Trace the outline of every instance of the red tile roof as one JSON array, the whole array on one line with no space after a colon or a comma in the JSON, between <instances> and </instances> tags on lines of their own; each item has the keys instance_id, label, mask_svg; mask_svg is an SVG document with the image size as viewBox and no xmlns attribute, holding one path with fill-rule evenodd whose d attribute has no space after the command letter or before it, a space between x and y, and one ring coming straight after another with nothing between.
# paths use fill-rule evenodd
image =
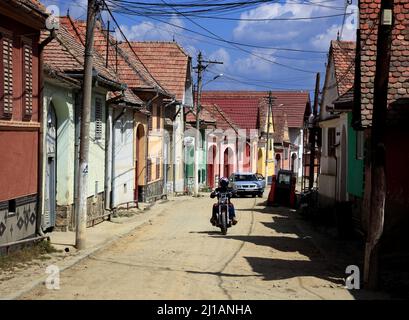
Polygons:
<instances>
[{"instance_id":1,"label":"red tile roof","mask_svg":"<svg viewBox=\"0 0 409 320\"><path fill-rule=\"evenodd\" d=\"M388 119L395 121L399 120L403 114L408 112L409 106L408 102L409 96L409 24L409 4L407 0L394 0L394 24L392 34L391 59L389 76L388 99L389 106L388 115ZM361 47L361 125L364 127L370 126L372 122L372 116L374 85L375 72L376 68L376 56L377 52L376 48L380 6L381 0L362 0L360 3L360 13Z\"/></svg>"},{"instance_id":2,"label":"red tile roof","mask_svg":"<svg viewBox=\"0 0 409 320\"><path fill-rule=\"evenodd\" d=\"M84 47L67 29L64 24L61 24L59 29L56 33L56 38L44 47L43 56L44 65L48 68L57 72L69 74L72 73L83 73L84 57ZM94 54L94 67L99 74L112 81L121 82L111 69L105 67L104 62L99 54ZM142 102L138 97L129 90L124 91L124 100L134 104L141 104ZM48 37L49 33L46 31L41 32L41 41ZM119 93L112 93L110 97L115 97L119 96Z\"/></svg>"},{"instance_id":3,"label":"red tile roof","mask_svg":"<svg viewBox=\"0 0 409 320\"><path fill-rule=\"evenodd\" d=\"M128 55L119 47L117 56L114 44L116 42L111 36L108 48L108 64L112 69L116 69L116 62L118 62L117 74L119 78L127 84L129 88L136 89L153 89L157 88L161 91L166 92L161 86L152 76L145 67L135 55ZM85 44L86 26L86 21L74 20L69 17L60 17L60 24L65 26L72 36L76 38L78 42ZM104 66L106 62L106 56L107 38L106 34L102 29L102 27L98 22L94 32L94 52L100 56L100 60Z\"/></svg>"},{"instance_id":4,"label":"red tile roof","mask_svg":"<svg viewBox=\"0 0 409 320\"><path fill-rule=\"evenodd\" d=\"M131 42L132 49L136 52L142 62L153 76L162 84L167 91L176 96L177 100L182 101L185 93L186 78L188 75L188 67L190 63L190 56L175 42ZM122 43L120 47L131 56L133 54L131 49L127 43Z\"/></svg>"},{"instance_id":5,"label":"red tile roof","mask_svg":"<svg viewBox=\"0 0 409 320\"><path fill-rule=\"evenodd\" d=\"M338 95L340 96L344 94L352 87L354 83L355 63L355 49L356 45L355 42L349 41L344 41L332 40L330 48L330 55L332 54L334 65L335 76L337 85Z\"/></svg>"},{"instance_id":6,"label":"red tile roof","mask_svg":"<svg viewBox=\"0 0 409 320\"><path fill-rule=\"evenodd\" d=\"M36 0L19 0L19 2L23 3L43 13L45 13L46 8L45 7L40 1Z\"/></svg>"},{"instance_id":7,"label":"red tile roof","mask_svg":"<svg viewBox=\"0 0 409 320\"><path fill-rule=\"evenodd\" d=\"M245 129L257 129L262 125L261 116L263 113L263 102L268 96L268 92L264 91L204 91L202 94L202 104L217 104L232 120L236 124L238 128ZM272 94L275 99L273 107L273 113L281 113L285 112L287 114L288 126L292 128L302 128L305 109L307 105L310 101L308 92L287 91L273 91ZM264 103L264 108L267 106ZM265 109L263 114L266 114Z\"/></svg>"}]
</instances>

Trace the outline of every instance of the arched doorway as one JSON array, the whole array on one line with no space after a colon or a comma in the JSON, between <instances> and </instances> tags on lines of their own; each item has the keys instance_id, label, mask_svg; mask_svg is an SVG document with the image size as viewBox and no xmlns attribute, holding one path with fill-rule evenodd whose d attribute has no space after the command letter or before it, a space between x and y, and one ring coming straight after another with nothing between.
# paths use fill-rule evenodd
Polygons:
<instances>
[{"instance_id":1,"label":"arched doorway","mask_svg":"<svg viewBox=\"0 0 409 320\"><path fill-rule=\"evenodd\" d=\"M207 182L209 187L214 188L215 184L215 167L216 159L217 149L215 145L209 147L208 154L207 173Z\"/></svg>"},{"instance_id":2,"label":"arched doorway","mask_svg":"<svg viewBox=\"0 0 409 320\"><path fill-rule=\"evenodd\" d=\"M297 161L297 154L295 153L294 152L291 156L291 171L293 172L297 172L296 159Z\"/></svg>"},{"instance_id":3,"label":"arched doorway","mask_svg":"<svg viewBox=\"0 0 409 320\"><path fill-rule=\"evenodd\" d=\"M223 161L224 168L223 175L228 178L233 172L233 152L231 148L227 147L224 152L224 163Z\"/></svg>"},{"instance_id":4,"label":"arched doorway","mask_svg":"<svg viewBox=\"0 0 409 320\"><path fill-rule=\"evenodd\" d=\"M139 124L137 127L136 138L136 144L135 148L136 152L135 157L135 177L134 200L136 201L140 201L139 197L140 195L139 189L145 184L144 178L145 174L146 165L145 160L145 130L143 125Z\"/></svg>"},{"instance_id":5,"label":"arched doorway","mask_svg":"<svg viewBox=\"0 0 409 320\"><path fill-rule=\"evenodd\" d=\"M244 159L243 164L243 168L244 172L250 172L251 170L251 166L250 168L251 162L250 163L251 154L250 145L251 144L247 143L245 145Z\"/></svg>"},{"instance_id":6,"label":"arched doorway","mask_svg":"<svg viewBox=\"0 0 409 320\"><path fill-rule=\"evenodd\" d=\"M51 102L48 109L47 118L47 128L46 139L47 151L46 158L47 156L46 169L45 188L44 211L45 209L44 228L47 229L51 229L55 226L56 216L56 188L57 184L56 180L57 172L56 164L57 142L57 118L55 108L53 102Z\"/></svg>"},{"instance_id":7,"label":"arched doorway","mask_svg":"<svg viewBox=\"0 0 409 320\"><path fill-rule=\"evenodd\" d=\"M265 173L264 172L264 170L263 153L262 149L260 148L258 151L257 169L257 172L261 174Z\"/></svg>"},{"instance_id":8,"label":"arched doorway","mask_svg":"<svg viewBox=\"0 0 409 320\"><path fill-rule=\"evenodd\" d=\"M275 165L275 174L277 175L279 170L281 169L281 157L280 153L277 153L275 157L276 164Z\"/></svg>"}]
</instances>

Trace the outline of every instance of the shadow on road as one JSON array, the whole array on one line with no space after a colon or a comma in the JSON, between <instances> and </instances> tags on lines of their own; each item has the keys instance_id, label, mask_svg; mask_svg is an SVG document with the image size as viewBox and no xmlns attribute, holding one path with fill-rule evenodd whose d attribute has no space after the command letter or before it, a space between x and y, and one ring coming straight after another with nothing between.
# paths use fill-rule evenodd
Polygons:
<instances>
[{"instance_id":1,"label":"shadow on road","mask_svg":"<svg viewBox=\"0 0 409 320\"><path fill-rule=\"evenodd\" d=\"M248 262L254 272L259 275L266 281L282 280L301 277L313 277L327 281L335 287L344 286L346 275L345 270L347 265L356 264L362 269L360 261L355 260L354 254L349 255L354 249L354 243L349 243L324 236L320 238L317 233L299 228L299 224L308 224L308 222L301 220L297 213L287 208L279 207L266 207L259 203L255 208L237 210L244 212L248 211L257 214L270 214L272 222L264 221L258 222L265 227L274 231L271 235L228 235L222 236L218 233L218 238L222 237L226 239L251 243L255 245L268 247L272 249L271 257L248 256L244 257ZM379 294L361 290L349 292L357 299L379 299ZM304 256L294 258L291 254L292 252ZM326 250L316 246L325 243ZM327 248L333 251L327 256ZM216 235L208 234L213 237Z\"/></svg>"}]
</instances>

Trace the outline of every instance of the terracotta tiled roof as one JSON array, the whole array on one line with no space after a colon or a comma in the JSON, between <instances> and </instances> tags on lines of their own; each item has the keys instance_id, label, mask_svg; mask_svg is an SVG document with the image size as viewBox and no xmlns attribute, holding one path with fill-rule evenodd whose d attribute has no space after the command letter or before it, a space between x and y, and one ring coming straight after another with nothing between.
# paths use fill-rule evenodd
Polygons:
<instances>
[{"instance_id":1,"label":"terracotta tiled roof","mask_svg":"<svg viewBox=\"0 0 409 320\"><path fill-rule=\"evenodd\" d=\"M407 0L394 0L394 25L392 35L391 58L389 78L388 100L389 106L388 115L388 119L393 122L398 120L409 108L409 43L409 4ZM372 116L374 85L375 72L376 68L376 54L377 36L380 7L380 0L361 0L360 5L361 54L361 125L364 127L370 126L372 122Z\"/></svg>"},{"instance_id":2,"label":"terracotta tiled roof","mask_svg":"<svg viewBox=\"0 0 409 320\"><path fill-rule=\"evenodd\" d=\"M83 73L84 51L84 46L66 29L65 25L61 24L59 29L56 34L56 38L51 41L44 49L43 53L44 65L48 68L57 72L69 75L73 73ZM99 55L94 55L94 64L96 71L106 78L112 81L120 82L114 72L108 68L105 68L103 61ZM128 89L125 90L123 100L135 104L141 104L142 102L139 98ZM48 37L49 33L46 31L41 32L41 41ZM114 93L110 93L112 99L113 98L119 96L120 92Z\"/></svg>"},{"instance_id":3,"label":"terracotta tiled roof","mask_svg":"<svg viewBox=\"0 0 409 320\"><path fill-rule=\"evenodd\" d=\"M208 112L207 109L203 108L200 113L200 120L209 123L216 123L216 121L213 116L213 115ZM185 110L186 116L186 122L188 123L192 123L195 128L196 117L196 113L192 111L188 108L186 106Z\"/></svg>"},{"instance_id":4,"label":"terracotta tiled roof","mask_svg":"<svg viewBox=\"0 0 409 320\"><path fill-rule=\"evenodd\" d=\"M190 58L182 48L175 42L131 42L132 49L136 52L142 62L153 76L161 83L168 92L174 95L178 101L182 101L185 93L186 78L188 74L188 67L190 63ZM121 48L130 55L133 54L127 43L121 44Z\"/></svg>"},{"instance_id":5,"label":"terracotta tiled roof","mask_svg":"<svg viewBox=\"0 0 409 320\"><path fill-rule=\"evenodd\" d=\"M67 29L64 24L60 24L60 27L56 34L56 38L47 45L44 50L44 62L53 68L63 72L75 72L73 71L83 72L84 58L84 47ZM107 79L118 82L119 80L115 73L110 68L106 68L101 56L97 54L93 54L93 64L96 71ZM42 32L41 36L42 40L48 36L48 32Z\"/></svg>"},{"instance_id":6,"label":"terracotta tiled roof","mask_svg":"<svg viewBox=\"0 0 409 320\"><path fill-rule=\"evenodd\" d=\"M330 52L334 61L334 68L337 86L338 94L340 96L347 92L353 86L354 82L355 62L355 49L356 45L355 42L349 41L344 41L333 40L331 43Z\"/></svg>"},{"instance_id":7,"label":"terracotta tiled roof","mask_svg":"<svg viewBox=\"0 0 409 320\"><path fill-rule=\"evenodd\" d=\"M43 13L45 13L46 8L45 7L40 1L36 0L17 0L19 1L14 0L15 2L19 2L27 5Z\"/></svg>"},{"instance_id":8,"label":"terracotta tiled roof","mask_svg":"<svg viewBox=\"0 0 409 320\"><path fill-rule=\"evenodd\" d=\"M203 108L208 111L208 112L211 116L216 122L216 127L219 129L227 130L228 129L232 129L236 131L237 131L238 127L233 121L219 106L215 104L210 104L212 105L203 105Z\"/></svg>"},{"instance_id":9,"label":"terracotta tiled roof","mask_svg":"<svg viewBox=\"0 0 409 320\"><path fill-rule=\"evenodd\" d=\"M117 63L117 72L113 71L117 74L120 79L127 84L129 88L136 89L153 89L157 88L161 91L165 91L146 69L140 61L133 54L129 55L118 46L118 56L114 45L115 41L111 36L108 48L108 65L115 71ZM77 41L83 44L85 43L86 27L86 21L74 20L69 17L60 17L60 24L64 25L73 37L77 38ZM102 30L102 26L98 23L97 23L94 34L94 50L95 54L98 54L103 65L106 65L106 54L107 42L106 33Z\"/></svg>"},{"instance_id":10,"label":"terracotta tiled roof","mask_svg":"<svg viewBox=\"0 0 409 320\"><path fill-rule=\"evenodd\" d=\"M352 87L346 92L342 95L338 97L335 101L333 101L335 111L336 110L347 110L345 109L351 110L353 106L354 94L354 88Z\"/></svg>"},{"instance_id":11,"label":"terracotta tiled roof","mask_svg":"<svg viewBox=\"0 0 409 320\"><path fill-rule=\"evenodd\" d=\"M264 110L258 106L263 106L263 102L268 96L268 92L264 91L206 91L202 93L202 103L210 104L213 103L218 105L232 120L239 128L246 129L258 129L262 122L259 112ZM308 92L284 91L273 91L272 95L275 99L273 107L273 114L285 112L287 114L288 126L294 128L303 128L303 119L306 106L310 101ZM263 114L266 114L265 109Z\"/></svg>"}]
</instances>

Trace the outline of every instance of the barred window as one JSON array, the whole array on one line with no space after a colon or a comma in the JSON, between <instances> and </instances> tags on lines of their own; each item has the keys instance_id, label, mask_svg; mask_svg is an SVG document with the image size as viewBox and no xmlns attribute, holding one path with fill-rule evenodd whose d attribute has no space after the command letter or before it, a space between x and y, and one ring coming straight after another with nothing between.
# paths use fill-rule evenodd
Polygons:
<instances>
[{"instance_id":1,"label":"barred window","mask_svg":"<svg viewBox=\"0 0 409 320\"><path fill-rule=\"evenodd\" d=\"M152 129L152 116L151 114L148 118L148 130L151 131Z\"/></svg>"},{"instance_id":2,"label":"barred window","mask_svg":"<svg viewBox=\"0 0 409 320\"><path fill-rule=\"evenodd\" d=\"M335 152L336 134L336 129L334 128L329 128L328 131L328 136L327 147L328 147L327 151L328 157L332 157L335 156Z\"/></svg>"},{"instance_id":3,"label":"barred window","mask_svg":"<svg viewBox=\"0 0 409 320\"><path fill-rule=\"evenodd\" d=\"M159 179L160 177L160 158L157 158L156 161L156 179Z\"/></svg>"},{"instance_id":4,"label":"barred window","mask_svg":"<svg viewBox=\"0 0 409 320\"><path fill-rule=\"evenodd\" d=\"M149 157L147 160L147 178L148 182L151 182L152 180L152 161Z\"/></svg>"},{"instance_id":5,"label":"barred window","mask_svg":"<svg viewBox=\"0 0 409 320\"><path fill-rule=\"evenodd\" d=\"M26 43L23 46L23 86L24 94L23 92L24 109L24 113L26 117L31 117L33 110L33 90L32 86L33 84L32 65L33 55L32 46Z\"/></svg>"},{"instance_id":6,"label":"barred window","mask_svg":"<svg viewBox=\"0 0 409 320\"><path fill-rule=\"evenodd\" d=\"M102 102L101 98L97 97L95 100L95 140L99 140L102 139Z\"/></svg>"},{"instance_id":7,"label":"barred window","mask_svg":"<svg viewBox=\"0 0 409 320\"><path fill-rule=\"evenodd\" d=\"M13 110L13 43L12 36L0 33L0 117L5 118L11 118Z\"/></svg>"},{"instance_id":8,"label":"barred window","mask_svg":"<svg viewBox=\"0 0 409 320\"><path fill-rule=\"evenodd\" d=\"M157 107L156 122L156 128L159 129L160 129L161 125L161 108L159 104Z\"/></svg>"}]
</instances>

